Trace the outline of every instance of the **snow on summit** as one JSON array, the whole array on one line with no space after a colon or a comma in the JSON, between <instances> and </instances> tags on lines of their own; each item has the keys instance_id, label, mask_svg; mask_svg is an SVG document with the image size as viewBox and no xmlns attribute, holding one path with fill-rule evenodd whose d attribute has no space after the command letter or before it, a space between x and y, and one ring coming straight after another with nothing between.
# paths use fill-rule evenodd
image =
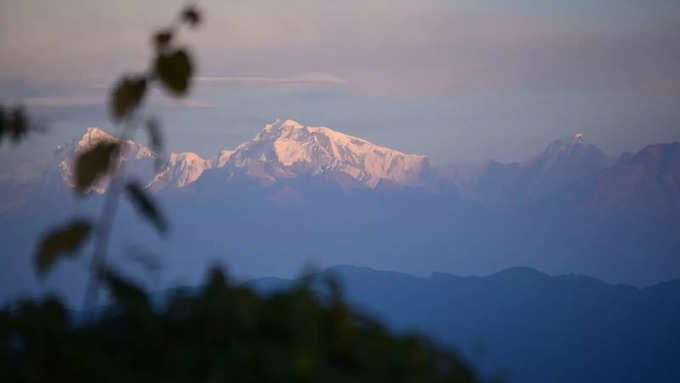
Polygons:
<instances>
[{"instance_id":1,"label":"snow on summit","mask_svg":"<svg viewBox=\"0 0 680 383\"><path fill-rule=\"evenodd\" d=\"M325 127L306 127L293 120L277 121L268 125L251 140L238 146L225 167L231 173L244 172L248 175L274 182L279 178L290 178L300 176L348 176L362 186L374 189L381 180L389 181L399 185L414 185L419 183L423 171L429 167L429 161L427 157L420 155L407 154L371 143L363 139L344 134Z\"/></svg>"},{"instance_id":2,"label":"snow on summit","mask_svg":"<svg viewBox=\"0 0 680 383\"><path fill-rule=\"evenodd\" d=\"M355 185L374 189L382 180L403 186L420 184L422 174L430 166L427 156L408 154L374 144L366 140L341 133L325 127L306 127L293 120L277 121L266 125L252 140L241 144L234 150L223 150L213 158L205 159L192 152L170 153L166 165L148 178L148 186L154 189L161 189L169 186L182 188L196 182L207 169L220 169L226 178L242 175L263 181L267 184L277 183L279 179L293 178L301 176L325 176L345 184L349 178ZM116 140L116 138L97 128L88 128L83 136L64 149L65 157L59 165L64 182L71 186L72 168L75 156L100 141ZM123 160L150 164L159 156L146 147L128 140L128 149ZM101 193L106 189L106 183L94 188Z\"/></svg>"}]
</instances>

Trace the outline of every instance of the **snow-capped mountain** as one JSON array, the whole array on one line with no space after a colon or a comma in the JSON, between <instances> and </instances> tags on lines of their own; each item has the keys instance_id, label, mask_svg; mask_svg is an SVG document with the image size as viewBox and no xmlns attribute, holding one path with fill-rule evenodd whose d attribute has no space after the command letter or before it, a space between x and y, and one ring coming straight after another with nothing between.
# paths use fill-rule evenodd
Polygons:
<instances>
[{"instance_id":1,"label":"snow-capped mountain","mask_svg":"<svg viewBox=\"0 0 680 383\"><path fill-rule=\"evenodd\" d=\"M149 169L148 178L136 177L151 188L165 190L155 196L173 224L173 243L162 247L162 253L182 259L199 248L205 259L228 259L245 274L266 268L294 273L297 266L316 256L325 264L373 262L391 268L408 267L414 270L455 269L463 273L480 273L520 264L566 272L578 270L619 282L647 283L677 276L680 268L677 257L680 241L680 143L651 145L633 155L624 155L614 164L580 135L555 141L529 161L510 164L496 162L480 169L462 169L451 177L465 178L465 182L454 183L432 171L426 157L402 153L324 128L306 127L293 121L276 121L232 151L207 158L188 152L169 154L166 167L154 174L155 154L146 147L129 142L126 173L131 176L142 166ZM86 214L100 201L94 197L83 203L64 188L62 177L70 175L74 155L102 139L115 139L101 131L90 128L86 134L61 150L61 175L51 163L49 173L33 185L0 184L5 209L0 215L0 239L6 253L23 254L33 250L35 238L47 227L38 223L61 222L64 215L76 211ZM122 208L118 252L131 242L147 243L152 237L137 231L135 211ZM391 184L423 187L385 187Z\"/></svg>"},{"instance_id":2,"label":"snow-capped mountain","mask_svg":"<svg viewBox=\"0 0 680 383\"><path fill-rule=\"evenodd\" d=\"M330 177L346 185L348 181L367 188L374 188L382 181L389 182L402 186L418 185L422 180L423 173L430 167L427 156L408 154L374 144L363 139L344 134L325 127L306 127L293 120L277 121L268 125L251 140L238 146L223 168L228 177L244 174L257 179L266 184L276 183L278 179L293 178L303 176L323 176Z\"/></svg>"},{"instance_id":3,"label":"snow-capped mountain","mask_svg":"<svg viewBox=\"0 0 680 383\"><path fill-rule=\"evenodd\" d=\"M200 177L205 170L211 167L211 161L204 159L196 154L191 152L183 152L181 153L171 153L167 163L159 173L155 175L149 186L155 189L161 188L168 185L172 185L180 188L190 184Z\"/></svg>"},{"instance_id":4,"label":"snow-capped mountain","mask_svg":"<svg viewBox=\"0 0 680 383\"><path fill-rule=\"evenodd\" d=\"M134 164L133 169L146 168L142 172L150 188L157 190L169 187L183 188L195 182L207 169L220 169L219 176L227 179L237 176L244 176L255 179L266 185L274 184L280 180L306 176L324 176L344 186L375 188L381 181L403 186L420 185L424 173L430 167L428 158L421 155L407 154L323 127L306 127L293 120L277 121L269 124L252 139L238 146L234 151L224 150L211 159L205 159L192 152L170 153L165 166L157 173L148 175L148 170L159 155L144 146L128 141L123 161ZM76 156L99 142L117 140L99 128L88 128L85 134L72 144L60 149L62 159L59 166L62 177L68 186L72 186L73 167ZM106 180L93 189L101 194L106 188Z\"/></svg>"},{"instance_id":5,"label":"snow-capped mountain","mask_svg":"<svg viewBox=\"0 0 680 383\"><path fill-rule=\"evenodd\" d=\"M128 139L120 161L125 161L129 172L140 178L152 188L157 190L170 186L181 188L186 186L197 180L205 170L224 166L233 151L225 150L218 155L211 159L205 159L192 152L170 153L163 167L157 173L154 168L154 162L160 156L147 147ZM74 186L73 174L75 157L81 153L88 150L100 142L106 142L117 141L118 139L96 127L89 127L84 135L70 144L59 147L56 154L60 160L59 165L59 171L64 183L70 187ZM98 193L104 193L108 184L108 180L103 180L91 189Z\"/></svg>"},{"instance_id":6,"label":"snow-capped mountain","mask_svg":"<svg viewBox=\"0 0 680 383\"><path fill-rule=\"evenodd\" d=\"M94 147L97 143L118 141L118 139L98 128L94 127L89 127L81 138L76 140L70 144L58 147L56 153L57 157L60 161L58 166L59 172L65 184L71 187L75 187L74 174L75 160L79 154L84 152ZM147 147L138 144L130 140L127 140L120 161L126 161L128 165L137 173L144 174L147 178L152 172L153 161L159 156ZM108 184L108 180L102 180L91 189L98 193L104 193Z\"/></svg>"},{"instance_id":7,"label":"snow-capped mountain","mask_svg":"<svg viewBox=\"0 0 680 383\"><path fill-rule=\"evenodd\" d=\"M228 150L223 150L216 156L209 159L205 159L192 152L170 153L168 160L165 165L154 177L148 185L148 187L158 191L169 186L177 188L182 188L196 182L206 170L224 167L234 151Z\"/></svg>"}]
</instances>

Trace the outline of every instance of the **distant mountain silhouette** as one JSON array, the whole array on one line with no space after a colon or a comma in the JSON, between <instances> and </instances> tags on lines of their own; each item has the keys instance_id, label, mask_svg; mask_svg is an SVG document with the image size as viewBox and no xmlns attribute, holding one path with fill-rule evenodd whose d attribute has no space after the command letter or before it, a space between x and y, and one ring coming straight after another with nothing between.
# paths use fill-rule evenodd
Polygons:
<instances>
[{"instance_id":1,"label":"distant mountain silhouette","mask_svg":"<svg viewBox=\"0 0 680 383\"><path fill-rule=\"evenodd\" d=\"M621 213L625 212L646 217L653 215L665 215L678 217L680 210L680 143L649 145L636 154L629 156L622 156L614 165L588 177L583 178L573 185L564 190L561 200L580 205L582 210L591 210L603 215L605 211Z\"/></svg>"},{"instance_id":2,"label":"distant mountain silhouette","mask_svg":"<svg viewBox=\"0 0 680 383\"><path fill-rule=\"evenodd\" d=\"M623 285L612 285L593 278L576 275L551 276L529 268L512 268L484 277L461 277L440 273L421 278L406 274L346 266L338 266L319 273L315 280L320 281L329 276L338 276L343 283L346 297L353 305L386 321L394 329L406 332L417 331L428 335L440 342L456 348L487 375L501 377L510 382L677 382L680 377L680 365L676 362L680 351L680 278L641 289ZM293 281L279 278L265 278L249 282L264 294L289 287ZM323 291L323 283L316 282L319 289Z\"/></svg>"},{"instance_id":3,"label":"distant mountain silhouette","mask_svg":"<svg viewBox=\"0 0 680 383\"><path fill-rule=\"evenodd\" d=\"M471 179L466 182L453 181L460 186L461 193L467 197L478 201L486 206L506 208L510 206L523 205L543 198L563 188L580 179L593 174L606 167L609 161L605 154L598 148L591 144L585 143L583 135L579 134L572 137L559 139L551 143L543 152L526 162L505 164L495 161L491 161L484 167L471 176L467 175Z\"/></svg>"}]
</instances>

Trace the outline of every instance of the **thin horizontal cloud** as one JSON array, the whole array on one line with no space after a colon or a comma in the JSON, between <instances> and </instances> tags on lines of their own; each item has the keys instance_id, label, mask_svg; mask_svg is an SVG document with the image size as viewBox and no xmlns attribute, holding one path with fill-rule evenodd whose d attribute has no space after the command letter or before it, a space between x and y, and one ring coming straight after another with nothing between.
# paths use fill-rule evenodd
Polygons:
<instances>
[{"instance_id":1,"label":"thin horizontal cloud","mask_svg":"<svg viewBox=\"0 0 680 383\"><path fill-rule=\"evenodd\" d=\"M29 97L20 99L18 103L30 106L60 107L96 106L105 104L105 98L101 96L88 97L74 96L50 96L48 97Z\"/></svg>"},{"instance_id":2,"label":"thin horizontal cloud","mask_svg":"<svg viewBox=\"0 0 680 383\"><path fill-rule=\"evenodd\" d=\"M160 106L180 106L180 107L196 109L214 108L217 106L213 104L208 102L197 100L174 100L170 99L156 102L151 102Z\"/></svg>"},{"instance_id":3,"label":"thin horizontal cloud","mask_svg":"<svg viewBox=\"0 0 680 383\"><path fill-rule=\"evenodd\" d=\"M200 82L210 84L251 84L255 85L280 84L321 84L342 85L347 84L346 80L335 75L324 73L308 73L298 75L282 77L248 76L203 76L196 78Z\"/></svg>"},{"instance_id":4,"label":"thin horizontal cloud","mask_svg":"<svg viewBox=\"0 0 680 383\"><path fill-rule=\"evenodd\" d=\"M90 96L71 96L65 95L63 96L35 97L29 97L9 101L11 100L3 100L3 103L10 104L16 104L39 107L51 107L58 108L79 107L102 106L108 104L108 98L102 95ZM166 107L177 107L197 109L200 108L214 108L215 104L199 100L184 99L180 100L164 97L149 100L151 105Z\"/></svg>"}]
</instances>

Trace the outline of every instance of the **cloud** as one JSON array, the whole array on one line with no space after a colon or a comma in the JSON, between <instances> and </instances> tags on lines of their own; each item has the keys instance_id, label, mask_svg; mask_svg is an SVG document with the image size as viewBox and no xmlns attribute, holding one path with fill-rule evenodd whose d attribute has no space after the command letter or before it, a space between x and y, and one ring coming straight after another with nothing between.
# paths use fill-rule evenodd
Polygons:
<instances>
[{"instance_id":1,"label":"cloud","mask_svg":"<svg viewBox=\"0 0 680 383\"><path fill-rule=\"evenodd\" d=\"M29 106L63 108L76 107L102 106L108 104L108 98L102 95L82 96L63 95L61 96L35 97L29 97L21 98L12 102L7 102L8 100L1 101L7 104L20 104ZM149 101L151 105L165 107L176 107L196 109L209 108L215 108L214 104L200 100L184 99L177 99L154 94Z\"/></svg>"},{"instance_id":2,"label":"cloud","mask_svg":"<svg viewBox=\"0 0 680 383\"><path fill-rule=\"evenodd\" d=\"M343 85L348 84L346 80L335 75L324 73L308 73L298 75L283 77L249 76L202 76L197 78L197 81L208 84L220 84L258 85L297 84L316 84Z\"/></svg>"},{"instance_id":3,"label":"cloud","mask_svg":"<svg viewBox=\"0 0 680 383\"><path fill-rule=\"evenodd\" d=\"M103 105L105 101L104 97L100 96L89 97L77 96L52 96L48 97L28 97L20 99L20 103L30 106L59 107L68 107L91 106Z\"/></svg>"},{"instance_id":4,"label":"cloud","mask_svg":"<svg viewBox=\"0 0 680 383\"><path fill-rule=\"evenodd\" d=\"M160 106L169 107L180 107L194 109L199 109L214 108L217 106L215 104L208 102L199 100L185 99L180 99L164 98L156 101L152 101L152 104Z\"/></svg>"},{"instance_id":5,"label":"cloud","mask_svg":"<svg viewBox=\"0 0 680 383\"><path fill-rule=\"evenodd\" d=\"M201 2L207 20L198 30L180 36L196 56L200 83L225 86L266 86L286 84L328 84L381 93L431 94L440 92L546 90L621 91L643 93L677 93L680 89L680 44L680 6L670 0L589 0L531 2L525 1L461 0L454 1L424 0L416 2L376 0L301 0L293 2L278 0L221 1L207 0ZM59 2L0 0L0 52L3 62L0 78L17 79L33 86L58 82L67 86L88 86L108 76L142 70L147 67L149 51L148 36L171 19L181 3L171 6L164 0L100 2L81 0L68 0L70 7Z\"/></svg>"}]
</instances>

